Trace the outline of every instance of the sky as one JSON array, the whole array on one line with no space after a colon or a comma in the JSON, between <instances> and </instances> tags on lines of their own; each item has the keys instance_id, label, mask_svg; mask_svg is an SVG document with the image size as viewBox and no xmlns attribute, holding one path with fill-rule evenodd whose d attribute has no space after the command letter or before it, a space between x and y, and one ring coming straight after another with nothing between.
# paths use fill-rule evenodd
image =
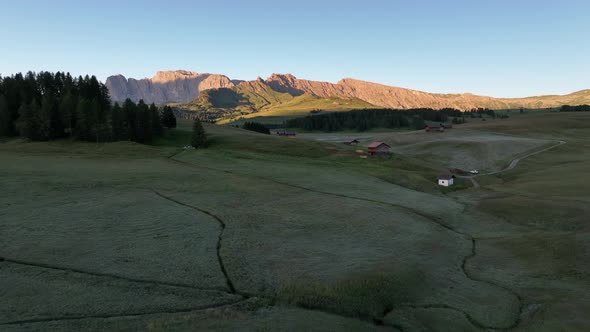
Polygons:
<instances>
[{"instance_id":1,"label":"sky","mask_svg":"<svg viewBox=\"0 0 590 332\"><path fill-rule=\"evenodd\" d=\"M590 88L590 0L563 0L425 1L374 0L352 1L291 0L209 1L131 1L0 0L0 74L5 75L29 71L68 71L75 75L93 74L103 81L110 75L119 74L135 78L152 77L156 71L181 69L224 74L233 79L254 79L259 76L264 78L273 73L290 73L299 78L333 82L348 77L429 92L452 93L467 92L498 97L515 97L548 94L563 94Z\"/></svg>"}]
</instances>

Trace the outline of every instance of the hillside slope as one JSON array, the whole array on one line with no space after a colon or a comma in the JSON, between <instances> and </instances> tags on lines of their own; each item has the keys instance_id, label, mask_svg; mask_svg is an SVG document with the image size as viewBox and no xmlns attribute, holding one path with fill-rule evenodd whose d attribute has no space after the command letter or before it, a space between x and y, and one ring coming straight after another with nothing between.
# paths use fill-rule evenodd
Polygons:
<instances>
[{"instance_id":1,"label":"hillside slope","mask_svg":"<svg viewBox=\"0 0 590 332\"><path fill-rule=\"evenodd\" d=\"M188 103L176 105L178 108L186 110L204 112L208 120L217 120L221 118L244 117L251 115L267 116L272 115L294 115L320 109L324 111L339 111L355 109L375 108L376 106L354 97L340 97L336 96L322 97L307 92L295 93L288 91L279 91L273 88L268 82L259 78L253 81L245 81L232 88L221 88L202 91L198 97Z\"/></svg>"},{"instance_id":2,"label":"hillside slope","mask_svg":"<svg viewBox=\"0 0 590 332\"><path fill-rule=\"evenodd\" d=\"M467 93L461 94L436 94L385 85L347 78L342 80L335 84L331 83L298 79L292 75L288 74L283 75L273 74L266 80L267 84L277 91L286 92L295 95L307 93L321 97L327 97L356 98L377 106L400 109L419 108L432 108L436 109L448 107L464 110L479 108L503 109L512 108L543 108L558 107L565 104L576 105L590 103L590 90L585 90L562 96L557 95L549 96L539 96L523 98L497 98L475 95Z\"/></svg>"}]
</instances>

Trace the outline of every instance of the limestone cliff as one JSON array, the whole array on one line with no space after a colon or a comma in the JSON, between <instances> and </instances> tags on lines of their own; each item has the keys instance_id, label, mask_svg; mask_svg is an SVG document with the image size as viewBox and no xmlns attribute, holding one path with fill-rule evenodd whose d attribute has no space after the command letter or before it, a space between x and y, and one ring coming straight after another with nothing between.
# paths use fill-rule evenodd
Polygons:
<instances>
[{"instance_id":1,"label":"limestone cliff","mask_svg":"<svg viewBox=\"0 0 590 332\"><path fill-rule=\"evenodd\" d=\"M113 101L123 101L128 98L136 102L142 99L147 103L163 104L172 102L185 103L197 97L200 91L217 88L230 88L236 85L229 78L223 75L219 75L206 73L198 73L181 70L176 71L159 71L150 79L146 78L138 80L131 78L127 79L121 75L111 76L107 78L106 85Z\"/></svg>"}]
</instances>

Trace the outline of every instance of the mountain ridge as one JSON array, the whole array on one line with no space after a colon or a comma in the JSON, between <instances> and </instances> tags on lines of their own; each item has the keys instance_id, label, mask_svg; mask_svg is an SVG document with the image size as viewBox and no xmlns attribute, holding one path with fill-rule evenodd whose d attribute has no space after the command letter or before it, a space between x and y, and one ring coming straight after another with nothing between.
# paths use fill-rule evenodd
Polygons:
<instances>
[{"instance_id":1,"label":"mountain ridge","mask_svg":"<svg viewBox=\"0 0 590 332\"><path fill-rule=\"evenodd\" d=\"M113 101L122 101L127 98L137 101L141 99L149 103L194 103L202 91L214 89L233 89L235 93L248 95L248 99L258 96L258 101L249 103L249 107L268 107L277 102L281 103L285 101L262 100L266 98L276 99L275 93L287 94L291 97L298 97L306 94L319 98L333 98L345 100L359 100L376 107L400 109L417 108L456 108L462 110L477 108L505 109L510 108L552 108L567 104L571 105L590 104L590 89L583 90L564 95L545 95L517 98L498 98L465 93L446 94L426 92L349 78L344 78L335 83L299 79L291 74L272 74L266 79L259 78L249 81L233 80L222 74L199 73L183 70L159 71L150 79L146 78L139 80L131 78L127 79L121 75L110 76L106 83Z\"/></svg>"}]
</instances>

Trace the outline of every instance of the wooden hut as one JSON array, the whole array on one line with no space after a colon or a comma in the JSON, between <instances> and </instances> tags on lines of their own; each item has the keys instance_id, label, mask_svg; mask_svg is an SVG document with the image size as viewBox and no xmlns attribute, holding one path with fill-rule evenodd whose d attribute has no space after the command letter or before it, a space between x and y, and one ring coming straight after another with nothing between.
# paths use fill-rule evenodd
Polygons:
<instances>
[{"instance_id":1,"label":"wooden hut","mask_svg":"<svg viewBox=\"0 0 590 332\"><path fill-rule=\"evenodd\" d=\"M371 155L386 155L390 153L390 146L385 143L377 141L373 142L368 145L368 154Z\"/></svg>"}]
</instances>

